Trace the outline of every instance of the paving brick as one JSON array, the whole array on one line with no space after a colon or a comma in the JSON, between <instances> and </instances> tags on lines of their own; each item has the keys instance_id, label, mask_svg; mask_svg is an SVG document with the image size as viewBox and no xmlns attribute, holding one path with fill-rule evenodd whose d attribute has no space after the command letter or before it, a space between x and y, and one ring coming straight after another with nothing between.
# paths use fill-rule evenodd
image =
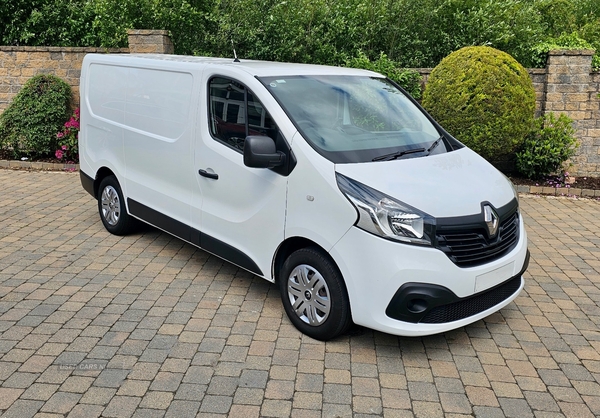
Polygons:
<instances>
[{"instance_id":1,"label":"paving brick","mask_svg":"<svg viewBox=\"0 0 600 418\"><path fill-rule=\"evenodd\" d=\"M351 382L351 376L350 371L346 370L330 369L326 369L324 372L324 379L325 383L329 383L350 384ZM390 376L389 380L393 380L395 378Z\"/></svg>"},{"instance_id":2,"label":"paving brick","mask_svg":"<svg viewBox=\"0 0 600 418\"><path fill-rule=\"evenodd\" d=\"M266 388L267 380L270 374L266 371L258 370L243 370L240 377L239 382L240 387L265 388Z\"/></svg>"},{"instance_id":3,"label":"paving brick","mask_svg":"<svg viewBox=\"0 0 600 418\"><path fill-rule=\"evenodd\" d=\"M439 402L439 396L434 384L430 383L422 382L408 382L408 388L411 399L420 401Z\"/></svg>"},{"instance_id":4,"label":"paving brick","mask_svg":"<svg viewBox=\"0 0 600 418\"><path fill-rule=\"evenodd\" d=\"M90 377L78 376L71 376L61 385L60 390L64 392L81 393L85 393L92 384L94 382L94 378Z\"/></svg>"},{"instance_id":5,"label":"paving brick","mask_svg":"<svg viewBox=\"0 0 600 418\"><path fill-rule=\"evenodd\" d=\"M372 414L381 415L383 411L382 402L381 398L377 397L373 397L353 396L353 411L357 414Z\"/></svg>"},{"instance_id":6,"label":"paving brick","mask_svg":"<svg viewBox=\"0 0 600 418\"><path fill-rule=\"evenodd\" d=\"M206 395L201 403L200 412L207 413L219 413L226 414L228 413L232 403L232 398L228 396Z\"/></svg>"},{"instance_id":7,"label":"paving brick","mask_svg":"<svg viewBox=\"0 0 600 418\"><path fill-rule=\"evenodd\" d=\"M124 381L117 391L117 395L124 396L137 396L139 397L144 396L150 385L150 381L140 380L131 380L127 379L129 380Z\"/></svg>"},{"instance_id":8,"label":"paving brick","mask_svg":"<svg viewBox=\"0 0 600 418\"><path fill-rule=\"evenodd\" d=\"M25 391L21 389L0 387L0 410L5 410L9 408L19 397L19 396Z\"/></svg>"},{"instance_id":9,"label":"paving brick","mask_svg":"<svg viewBox=\"0 0 600 418\"><path fill-rule=\"evenodd\" d=\"M322 406L323 402L323 398L321 393L298 392L294 395L293 402L293 408L303 409L307 409L320 410Z\"/></svg>"},{"instance_id":10,"label":"paving brick","mask_svg":"<svg viewBox=\"0 0 600 418\"><path fill-rule=\"evenodd\" d=\"M4 381L3 386L9 388L17 388L26 389L39 377L39 373L30 373L14 372L9 378Z\"/></svg>"},{"instance_id":11,"label":"paving brick","mask_svg":"<svg viewBox=\"0 0 600 418\"><path fill-rule=\"evenodd\" d=\"M102 371L94 382L94 386L102 387L119 388L123 383L125 379L129 373L129 370L113 369L104 369Z\"/></svg>"},{"instance_id":12,"label":"paving brick","mask_svg":"<svg viewBox=\"0 0 600 418\"><path fill-rule=\"evenodd\" d=\"M71 411L67 416L67 418L96 418L100 416L104 408L105 407L97 405L81 404L77 404Z\"/></svg>"},{"instance_id":13,"label":"paving brick","mask_svg":"<svg viewBox=\"0 0 600 418\"><path fill-rule=\"evenodd\" d=\"M350 385L334 384L324 384L323 395L323 399L324 403L341 404L351 404L352 394L352 388Z\"/></svg>"},{"instance_id":14,"label":"paving brick","mask_svg":"<svg viewBox=\"0 0 600 418\"><path fill-rule=\"evenodd\" d=\"M241 418L258 418L260 415L260 406L238 405L233 405L230 410L228 416L234 418L234 417Z\"/></svg>"},{"instance_id":15,"label":"paving brick","mask_svg":"<svg viewBox=\"0 0 600 418\"><path fill-rule=\"evenodd\" d=\"M272 399L291 399L293 395L294 391L294 382L285 380L271 380L267 383L267 387L265 391L265 398Z\"/></svg>"},{"instance_id":16,"label":"paving brick","mask_svg":"<svg viewBox=\"0 0 600 418\"><path fill-rule=\"evenodd\" d=\"M169 392L153 391L148 391L144 396L139 406L140 408L157 409L161 409L166 410L170 405L173 398L173 393Z\"/></svg>"},{"instance_id":17,"label":"paving brick","mask_svg":"<svg viewBox=\"0 0 600 418\"><path fill-rule=\"evenodd\" d=\"M261 416L268 417L276 417L285 418L291 416L291 409L292 405L291 401L281 400L265 399L261 408Z\"/></svg>"},{"instance_id":18,"label":"paving brick","mask_svg":"<svg viewBox=\"0 0 600 418\"><path fill-rule=\"evenodd\" d=\"M239 380L238 378L223 376L214 376L211 381L208 387L207 393L212 395L216 395L233 396L238 386Z\"/></svg>"},{"instance_id":19,"label":"paving brick","mask_svg":"<svg viewBox=\"0 0 600 418\"><path fill-rule=\"evenodd\" d=\"M171 403L164 417L173 418L188 417L195 416L200 407L200 402L193 401L179 400L175 400L171 402ZM238 411L240 417L245 418L249 418L254 416L251 411L245 410L243 411ZM229 415L232 416L232 412L237 412L232 410ZM241 415L244 411L247 415Z\"/></svg>"},{"instance_id":20,"label":"paving brick","mask_svg":"<svg viewBox=\"0 0 600 418\"><path fill-rule=\"evenodd\" d=\"M182 383L177 390L175 394L175 399L181 400L194 401L201 402L207 391L207 385L192 384Z\"/></svg>"},{"instance_id":21,"label":"paving brick","mask_svg":"<svg viewBox=\"0 0 600 418\"><path fill-rule=\"evenodd\" d=\"M531 409L525 400L526 399L521 399L499 398L498 400L503 411L506 417L523 418L528 417L534 417L533 413Z\"/></svg>"},{"instance_id":22,"label":"paving brick","mask_svg":"<svg viewBox=\"0 0 600 418\"><path fill-rule=\"evenodd\" d=\"M70 412L78 402L81 397L81 394L70 393L64 392L56 392L43 406L41 409L42 412L54 413L59 414L66 414Z\"/></svg>"},{"instance_id":23,"label":"paving brick","mask_svg":"<svg viewBox=\"0 0 600 418\"><path fill-rule=\"evenodd\" d=\"M93 387L89 388L80 400L80 403L99 405L107 405L111 400L118 390L110 388Z\"/></svg>"},{"instance_id":24,"label":"paving brick","mask_svg":"<svg viewBox=\"0 0 600 418\"><path fill-rule=\"evenodd\" d=\"M543 392L532 392L528 391L524 392L525 398L530 407L535 411L560 412L560 408L554 399L551 394Z\"/></svg>"},{"instance_id":25,"label":"paving brick","mask_svg":"<svg viewBox=\"0 0 600 418\"><path fill-rule=\"evenodd\" d=\"M18 399L6 410L2 416L4 418L22 418L33 417L40 409L45 402L40 401L28 400L24 400Z\"/></svg>"},{"instance_id":26,"label":"paving brick","mask_svg":"<svg viewBox=\"0 0 600 418\"><path fill-rule=\"evenodd\" d=\"M298 373L296 376L296 382L295 387L296 391L315 392L322 392L324 380L322 374L316 374Z\"/></svg>"},{"instance_id":27,"label":"paving brick","mask_svg":"<svg viewBox=\"0 0 600 418\"><path fill-rule=\"evenodd\" d=\"M493 391L491 389L480 387L466 386L466 392L471 404L479 406L489 406L494 407L499 406L497 398Z\"/></svg>"},{"instance_id":28,"label":"paving brick","mask_svg":"<svg viewBox=\"0 0 600 418\"><path fill-rule=\"evenodd\" d=\"M117 418L121 418L130 417L133 415L141 400L142 399L137 397L121 396L113 396L106 408L103 412L102 415L106 417Z\"/></svg>"}]
</instances>

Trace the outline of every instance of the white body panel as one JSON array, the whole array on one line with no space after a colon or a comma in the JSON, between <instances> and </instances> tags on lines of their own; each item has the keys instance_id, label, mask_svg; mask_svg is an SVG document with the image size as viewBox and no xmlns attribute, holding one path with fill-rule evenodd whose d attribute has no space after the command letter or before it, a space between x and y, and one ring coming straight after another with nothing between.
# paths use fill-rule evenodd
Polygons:
<instances>
[{"instance_id":1,"label":"white body panel","mask_svg":"<svg viewBox=\"0 0 600 418\"><path fill-rule=\"evenodd\" d=\"M526 260L527 241L522 219L519 223L519 241L514 249L494 261L475 267L459 268L441 251L430 246L410 245L376 236L356 227L357 210L337 185L336 172L399 200L436 218L462 217L481 214L484 201L497 208L508 204L516 196L508 180L478 155L466 148L430 156L383 162L335 164L318 153L298 131L281 106L256 77L317 74L375 75L368 71L328 67L246 61L240 64L224 59L151 55L127 56L87 55L82 65L80 155L81 173L93 181L102 173L112 172L119 182L125 199L135 201L157 216L164 216L164 226L171 222L189 231L189 235L174 234L202 247L210 241L243 255L257 267L253 270L243 263L238 264L272 281L276 279L273 269L278 250L288 241L299 238L326 251L342 273L349 296L353 320L358 324L393 334L412 336L438 333L462 326L482 318L511 302L519 292L488 310L458 321L440 324L409 323L389 318L385 311L393 295L406 282L442 285L461 299L489 289L519 274ZM244 166L243 154L217 140L211 134L207 105L209 80L215 76L226 77L244 84L269 112L292 152L297 164L287 176L271 170ZM218 175L218 179L199 175L199 170ZM149 223L154 223L138 213L132 213Z\"/></svg>"},{"instance_id":2,"label":"white body panel","mask_svg":"<svg viewBox=\"0 0 600 418\"><path fill-rule=\"evenodd\" d=\"M349 203L347 199L340 191L335 180L335 165L318 155L303 139L300 134L295 134L293 144L293 148L299 164L289 178L289 189L295 191L288 194L288 200L286 222L286 238L295 237L305 237L316 243L327 251L351 228L356 219L356 211Z\"/></svg>"},{"instance_id":3,"label":"white body panel","mask_svg":"<svg viewBox=\"0 0 600 418\"><path fill-rule=\"evenodd\" d=\"M514 194L505 176L477 154L466 147L449 153L434 155L425 158L416 158L368 164L340 164L336 166L336 171L396 198L435 217L452 217L481 213L481 202L485 200L497 207L503 206L514 198Z\"/></svg>"}]
</instances>

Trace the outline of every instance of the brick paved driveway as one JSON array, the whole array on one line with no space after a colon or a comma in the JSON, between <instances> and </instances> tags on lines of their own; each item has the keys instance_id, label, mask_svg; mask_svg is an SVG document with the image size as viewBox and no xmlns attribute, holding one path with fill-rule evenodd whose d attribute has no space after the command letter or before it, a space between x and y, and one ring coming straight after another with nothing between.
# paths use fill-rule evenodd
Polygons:
<instances>
[{"instance_id":1,"label":"brick paved driveway","mask_svg":"<svg viewBox=\"0 0 600 418\"><path fill-rule=\"evenodd\" d=\"M321 343L300 335L284 316L276 287L176 239L150 228L128 237L110 236L100 224L94 201L80 187L78 173L0 171L0 411L3 417L111 417L264 416L327 417L356 415L521 417L536 416L600 417L600 202L523 196L520 201L529 232L532 259L524 292L514 303L484 321L441 335L423 338L401 338L358 328L335 342Z\"/></svg>"}]
</instances>

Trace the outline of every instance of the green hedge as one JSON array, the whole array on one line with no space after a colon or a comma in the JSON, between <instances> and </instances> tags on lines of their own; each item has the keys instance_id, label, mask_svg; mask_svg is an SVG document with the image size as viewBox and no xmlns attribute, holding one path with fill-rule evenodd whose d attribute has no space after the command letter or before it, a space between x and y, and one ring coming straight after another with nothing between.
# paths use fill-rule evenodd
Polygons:
<instances>
[{"instance_id":1,"label":"green hedge","mask_svg":"<svg viewBox=\"0 0 600 418\"><path fill-rule=\"evenodd\" d=\"M531 128L535 107L535 91L527 70L509 55L493 48L483 46L463 48L445 58L431 73L423 97L423 105L442 126L458 139L492 163L513 152L521 145Z\"/></svg>"}]
</instances>

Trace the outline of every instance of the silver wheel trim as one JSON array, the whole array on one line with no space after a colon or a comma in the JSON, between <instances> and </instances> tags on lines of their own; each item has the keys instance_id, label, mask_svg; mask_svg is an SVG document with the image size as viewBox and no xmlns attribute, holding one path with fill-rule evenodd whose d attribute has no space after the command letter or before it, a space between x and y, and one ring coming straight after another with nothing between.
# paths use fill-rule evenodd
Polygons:
<instances>
[{"instance_id":1,"label":"silver wheel trim","mask_svg":"<svg viewBox=\"0 0 600 418\"><path fill-rule=\"evenodd\" d=\"M102 215L104 219L109 225L114 226L119 222L121 209L119 196L116 190L113 186L109 185L103 189L101 197L101 201Z\"/></svg>"},{"instance_id":2,"label":"silver wheel trim","mask_svg":"<svg viewBox=\"0 0 600 418\"><path fill-rule=\"evenodd\" d=\"M331 304L330 293L327 284L321 274L314 268L305 264L296 266L289 276L287 286L288 296L293 309L298 317L304 322L313 326L317 326L323 323L327 318L330 312Z\"/></svg>"}]
</instances>

